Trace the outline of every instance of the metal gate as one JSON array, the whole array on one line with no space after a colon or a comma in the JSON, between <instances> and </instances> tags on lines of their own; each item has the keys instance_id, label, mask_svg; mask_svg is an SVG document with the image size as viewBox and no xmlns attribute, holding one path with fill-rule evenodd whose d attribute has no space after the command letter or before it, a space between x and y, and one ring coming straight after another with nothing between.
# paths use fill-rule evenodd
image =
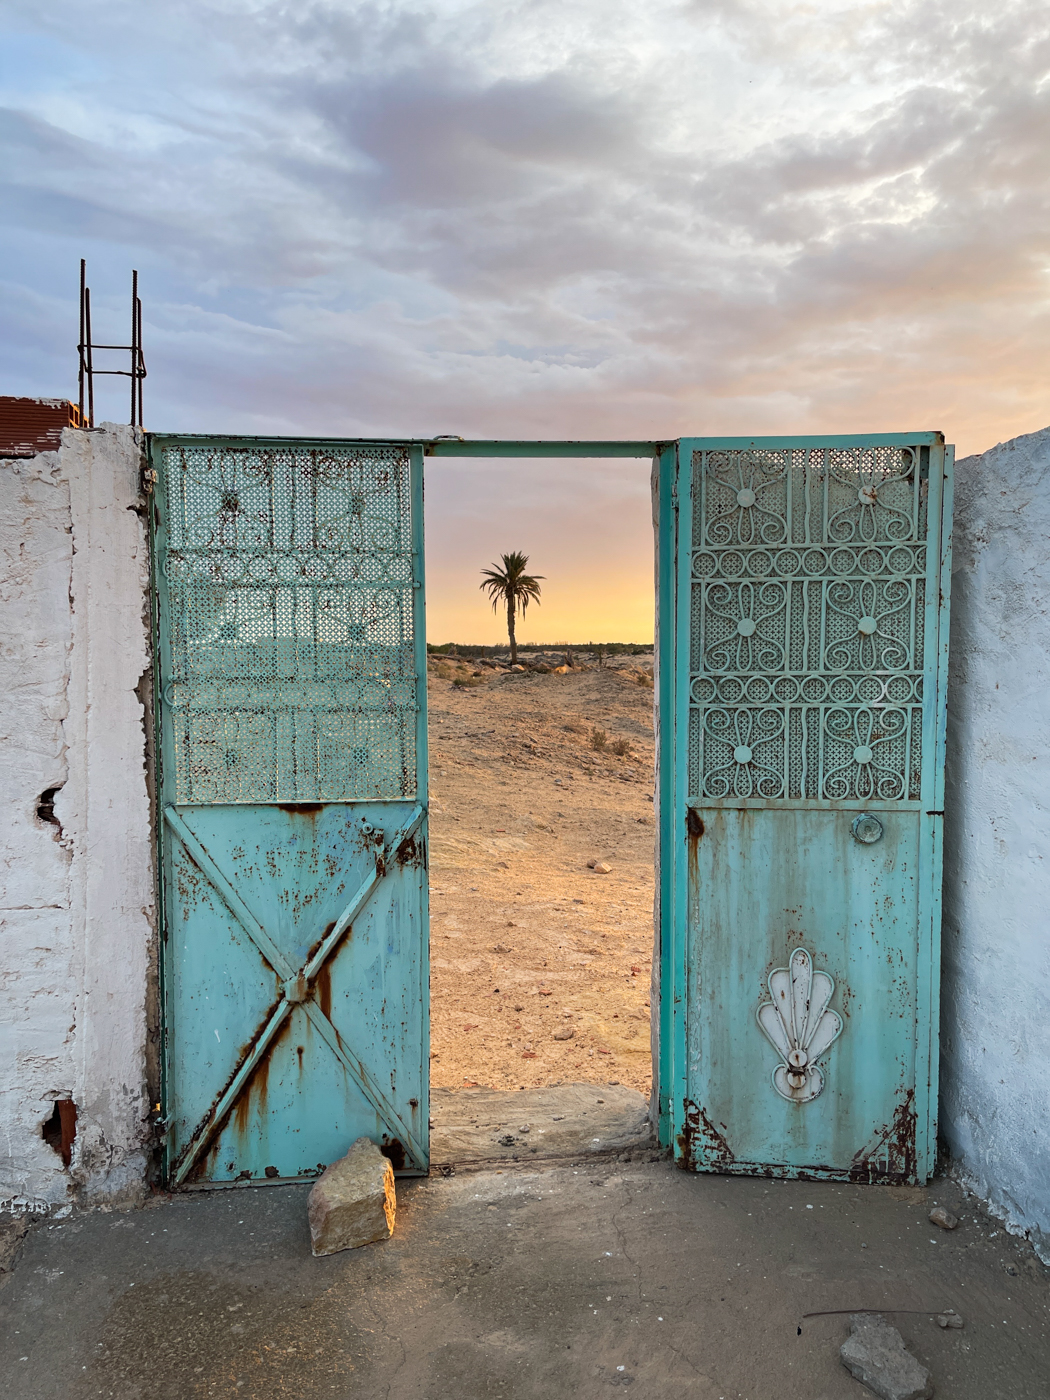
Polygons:
<instances>
[{"instance_id":1,"label":"metal gate","mask_svg":"<svg viewBox=\"0 0 1050 1400\"><path fill-rule=\"evenodd\" d=\"M162 885L163 1090L168 1181L178 1184L313 1177L362 1134L382 1143L399 1171L426 1172L428 1165L428 974L426 880L426 751L421 448L401 444L154 436L151 445L159 820Z\"/></svg>"},{"instance_id":2,"label":"metal gate","mask_svg":"<svg viewBox=\"0 0 1050 1400\"><path fill-rule=\"evenodd\" d=\"M685 440L662 453L659 472L661 667L661 916L664 999L661 1032L661 1127L682 1165L697 1169L858 1180L926 1180L935 1153L941 850L952 451L936 433L871 437Z\"/></svg>"}]
</instances>

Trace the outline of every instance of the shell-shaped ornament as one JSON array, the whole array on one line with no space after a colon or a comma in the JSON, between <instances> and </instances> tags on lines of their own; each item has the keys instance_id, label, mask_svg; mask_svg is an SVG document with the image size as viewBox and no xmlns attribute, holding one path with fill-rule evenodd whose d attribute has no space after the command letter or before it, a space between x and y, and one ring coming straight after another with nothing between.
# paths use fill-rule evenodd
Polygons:
<instances>
[{"instance_id":1,"label":"shell-shaped ornament","mask_svg":"<svg viewBox=\"0 0 1050 1400\"><path fill-rule=\"evenodd\" d=\"M842 1032L843 1024L838 1014L828 1008L836 985L827 973L814 970L810 952L798 947L792 954L787 968L777 968L769 974L768 983L771 999L758 1007L757 1014L758 1025L781 1057L782 1063L773 1071L772 1084L777 1093L790 1102L805 1103L818 1097L824 1086L824 1076L818 1062Z\"/></svg>"}]
</instances>

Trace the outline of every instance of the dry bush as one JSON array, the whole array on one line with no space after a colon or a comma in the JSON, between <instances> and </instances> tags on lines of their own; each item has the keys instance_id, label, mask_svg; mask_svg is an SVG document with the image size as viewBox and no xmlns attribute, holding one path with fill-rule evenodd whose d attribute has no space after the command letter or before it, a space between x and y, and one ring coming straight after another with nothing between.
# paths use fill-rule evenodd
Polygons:
<instances>
[{"instance_id":1,"label":"dry bush","mask_svg":"<svg viewBox=\"0 0 1050 1400\"><path fill-rule=\"evenodd\" d=\"M468 688L480 686L485 684L485 678L479 675L470 675L466 676L458 676L453 681L453 686L457 688Z\"/></svg>"},{"instance_id":2,"label":"dry bush","mask_svg":"<svg viewBox=\"0 0 1050 1400\"><path fill-rule=\"evenodd\" d=\"M590 738L590 745L595 751L600 752L606 749L608 742L608 734L602 729L598 728L594 728L591 733Z\"/></svg>"},{"instance_id":3,"label":"dry bush","mask_svg":"<svg viewBox=\"0 0 1050 1400\"><path fill-rule=\"evenodd\" d=\"M611 751L616 755L620 757L627 757L632 753L630 741L623 737L618 737L611 745Z\"/></svg>"}]
</instances>

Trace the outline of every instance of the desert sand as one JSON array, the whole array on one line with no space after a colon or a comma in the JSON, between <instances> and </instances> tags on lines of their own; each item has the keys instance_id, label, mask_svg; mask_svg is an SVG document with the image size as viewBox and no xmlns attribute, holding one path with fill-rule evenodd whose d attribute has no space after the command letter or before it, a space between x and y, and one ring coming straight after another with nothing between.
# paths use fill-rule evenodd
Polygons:
<instances>
[{"instance_id":1,"label":"desert sand","mask_svg":"<svg viewBox=\"0 0 1050 1400\"><path fill-rule=\"evenodd\" d=\"M626 1085L648 1094L651 1082L650 1009L654 878L652 656L623 658L563 674L499 673L441 659L431 661L429 681L430 784L431 1074L435 1088L487 1087L513 1090L584 1081ZM595 729L608 736L604 750L592 746ZM608 865L607 874L588 867L588 861Z\"/></svg>"}]
</instances>

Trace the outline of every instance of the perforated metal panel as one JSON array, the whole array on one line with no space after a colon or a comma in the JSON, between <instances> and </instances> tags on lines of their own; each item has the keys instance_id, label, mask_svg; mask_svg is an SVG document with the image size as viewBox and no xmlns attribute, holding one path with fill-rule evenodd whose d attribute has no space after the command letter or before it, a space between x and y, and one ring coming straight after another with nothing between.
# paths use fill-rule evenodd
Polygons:
<instances>
[{"instance_id":1,"label":"perforated metal panel","mask_svg":"<svg viewBox=\"0 0 1050 1400\"><path fill-rule=\"evenodd\" d=\"M863 448L699 451L693 452L693 571L689 777L690 799L919 800L921 778L928 447L872 447Z\"/></svg>"},{"instance_id":2,"label":"perforated metal panel","mask_svg":"<svg viewBox=\"0 0 1050 1400\"><path fill-rule=\"evenodd\" d=\"M165 564L169 629L164 695L171 723L176 803L322 802L413 797L416 789L416 670L413 629L413 570L408 449L397 445L287 446L162 445L167 521Z\"/></svg>"}]
</instances>

